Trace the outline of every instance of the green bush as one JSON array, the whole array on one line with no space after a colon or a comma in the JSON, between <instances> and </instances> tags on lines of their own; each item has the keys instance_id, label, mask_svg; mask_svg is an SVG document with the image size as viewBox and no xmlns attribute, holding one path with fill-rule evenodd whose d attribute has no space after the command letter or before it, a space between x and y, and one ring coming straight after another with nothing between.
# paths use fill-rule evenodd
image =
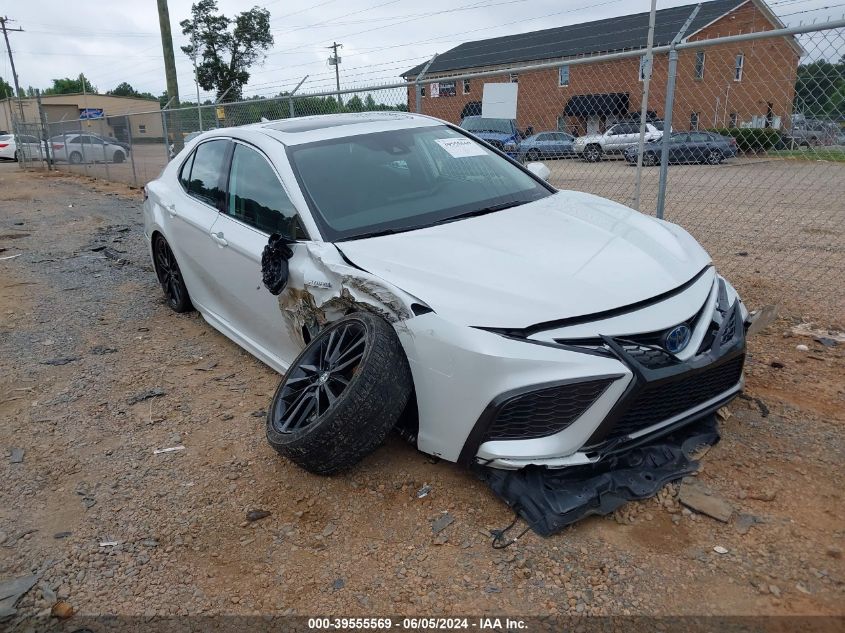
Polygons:
<instances>
[{"instance_id":1,"label":"green bush","mask_svg":"<svg viewBox=\"0 0 845 633\"><path fill-rule=\"evenodd\" d=\"M725 136L733 136L736 140L738 150L744 153L759 152L763 152L777 147L782 145L781 133L777 130L770 128L715 128L708 130Z\"/></svg>"}]
</instances>

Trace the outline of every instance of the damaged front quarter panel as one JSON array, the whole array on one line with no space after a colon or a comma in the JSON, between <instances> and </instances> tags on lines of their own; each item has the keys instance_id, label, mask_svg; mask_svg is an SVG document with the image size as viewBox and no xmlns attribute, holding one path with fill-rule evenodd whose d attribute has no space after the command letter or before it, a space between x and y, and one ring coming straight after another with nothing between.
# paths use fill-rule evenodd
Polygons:
<instances>
[{"instance_id":1,"label":"damaged front quarter panel","mask_svg":"<svg viewBox=\"0 0 845 633\"><path fill-rule=\"evenodd\" d=\"M414 315L411 306L414 302L423 305L422 301L392 286L380 278L356 267L347 261L335 245L322 242L308 242L295 245L289 264L288 282L279 295L279 306L286 324L289 336L303 347L306 343L306 332L313 334L328 323L336 320L351 312L364 310L377 314L396 326Z\"/></svg>"}]
</instances>

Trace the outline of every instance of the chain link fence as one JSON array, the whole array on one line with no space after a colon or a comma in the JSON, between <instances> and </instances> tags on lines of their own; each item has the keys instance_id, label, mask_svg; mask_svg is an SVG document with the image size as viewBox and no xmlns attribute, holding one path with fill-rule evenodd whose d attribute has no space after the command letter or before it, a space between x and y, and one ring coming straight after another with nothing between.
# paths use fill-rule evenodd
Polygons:
<instances>
[{"instance_id":1,"label":"chain link fence","mask_svg":"<svg viewBox=\"0 0 845 633\"><path fill-rule=\"evenodd\" d=\"M776 302L787 314L841 327L845 311L842 286L845 257L845 22L819 26L683 40L679 44L516 67L487 68L460 75L432 75L392 85L357 86L338 92L308 93L128 115L127 134L118 139L108 118L92 121L67 121L22 125L15 133L43 138L47 147L37 145L31 163L51 163L58 169L140 186L154 178L187 141L203 131L279 119L331 113L388 110L419 112L462 125L521 162L541 160L550 168L552 185L606 197L683 226L706 247L720 270L732 279L752 306ZM487 119L480 116L485 83L517 83L516 119ZM143 142L131 134L143 130Z\"/></svg>"}]
</instances>

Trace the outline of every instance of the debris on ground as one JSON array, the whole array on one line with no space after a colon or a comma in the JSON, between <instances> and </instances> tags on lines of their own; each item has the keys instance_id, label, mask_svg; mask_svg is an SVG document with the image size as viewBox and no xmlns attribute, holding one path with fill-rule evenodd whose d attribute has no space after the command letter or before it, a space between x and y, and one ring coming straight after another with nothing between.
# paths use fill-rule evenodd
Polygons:
<instances>
[{"instance_id":1,"label":"debris on ground","mask_svg":"<svg viewBox=\"0 0 845 633\"><path fill-rule=\"evenodd\" d=\"M10 451L10 463L15 464L22 463L24 459L24 455L25 453L24 449L18 448L12 448Z\"/></svg>"},{"instance_id":2,"label":"debris on ground","mask_svg":"<svg viewBox=\"0 0 845 633\"><path fill-rule=\"evenodd\" d=\"M119 541L109 540L104 540L106 541L101 541L99 544L100 547L114 547L119 545Z\"/></svg>"},{"instance_id":3,"label":"debris on ground","mask_svg":"<svg viewBox=\"0 0 845 633\"><path fill-rule=\"evenodd\" d=\"M749 532L751 527L762 522L760 518L750 514L742 513L737 516L735 523L736 530L740 535L744 535Z\"/></svg>"},{"instance_id":4,"label":"debris on ground","mask_svg":"<svg viewBox=\"0 0 845 633\"><path fill-rule=\"evenodd\" d=\"M115 348L98 345L91 348L91 353L97 355L104 355L118 352L118 350Z\"/></svg>"},{"instance_id":5,"label":"debris on ground","mask_svg":"<svg viewBox=\"0 0 845 633\"><path fill-rule=\"evenodd\" d=\"M805 352L809 351L809 347L807 345L803 344L799 344L795 346L797 351Z\"/></svg>"},{"instance_id":6,"label":"debris on ground","mask_svg":"<svg viewBox=\"0 0 845 633\"><path fill-rule=\"evenodd\" d=\"M41 364L55 366L60 366L75 362L80 359L77 357L60 357L45 361Z\"/></svg>"},{"instance_id":7,"label":"debris on ground","mask_svg":"<svg viewBox=\"0 0 845 633\"><path fill-rule=\"evenodd\" d=\"M718 554L723 555L728 553L728 549L720 545L718 545L713 547L713 551L717 553Z\"/></svg>"},{"instance_id":8,"label":"debris on ground","mask_svg":"<svg viewBox=\"0 0 845 633\"><path fill-rule=\"evenodd\" d=\"M447 512L432 522L432 531L434 534L438 534L455 521L454 517Z\"/></svg>"},{"instance_id":9,"label":"debris on ground","mask_svg":"<svg viewBox=\"0 0 845 633\"><path fill-rule=\"evenodd\" d=\"M813 340L819 343L825 347L832 348L837 346L838 344L837 340L831 337L825 336L821 337L814 337Z\"/></svg>"},{"instance_id":10,"label":"debris on ground","mask_svg":"<svg viewBox=\"0 0 845 633\"><path fill-rule=\"evenodd\" d=\"M718 409L716 413L717 417L722 421L728 420L732 415L732 414L729 408L725 406Z\"/></svg>"},{"instance_id":11,"label":"debris on ground","mask_svg":"<svg viewBox=\"0 0 845 633\"><path fill-rule=\"evenodd\" d=\"M246 513L246 520L250 522L258 521L267 517L271 516L271 512L262 510L251 510Z\"/></svg>"},{"instance_id":12,"label":"debris on ground","mask_svg":"<svg viewBox=\"0 0 845 633\"><path fill-rule=\"evenodd\" d=\"M0 621L1 621L15 614L17 602L34 586L38 579L38 574L23 576L8 580L0 581Z\"/></svg>"},{"instance_id":13,"label":"debris on ground","mask_svg":"<svg viewBox=\"0 0 845 633\"><path fill-rule=\"evenodd\" d=\"M171 447L156 449L154 449L153 454L157 455L185 450L185 445L178 445Z\"/></svg>"},{"instance_id":14,"label":"debris on ground","mask_svg":"<svg viewBox=\"0 0 845 633\"><path fill-rule=\"evenodd\" d=\"M133 405L142 402L151 398L160 397L166 395L166 391L160 387L156 387L139 393L129 398L126 402L130 405Z\"/></svg>"},{"instance_id":15,"label":"debris on ground","mask_svg":"<svg viewBox=\"0 0 845 633\"><path fill-rule=\"evenodd\" d=\"M704 514L724 523L729 522L733 514L733 508L729 502L722 498L713 494L711 490L694 477L685 477L682 481L679 493L679 501L685 506L697 512Z\"/></svg>"},{"instance_id":16,"label":"debris on ground","mask_svg":"<svg viewBox=\"0 0 845 633\"><path fill-rule=\"evenodd\" d=\"M418 498L423 498L427 496L433 489L432 485L426 484L417 491L416 496Z\"/></svg>"},{"instance_id":17,"label":"debris on ground","mask_svg":"<svg viewBox=\"0 0 845 633\"><path fill-rule=\"evenodd\" d=\"M65 601L60 601L53 605L51 611L51 615L56 618L63 620L68 619L74 614L74 609L72 605Z\"/></svg>"},{"instance_id":18,"label":"debris on ground","mask_svg":"<svg viewBox=\"0 0 845 633\"><path fill-rule=\"evenodd\" d=\"M809 323L802 323L789 330L792 335L812 337L815 340L822 338L829 339L837 343L845 343L845 332L833 329L825 329L815 328Z\"/></svg>"},{"instance_id":19,"label":"debris on ground","mask_svg":"<svg viewBox=\"0 0 845 633\"><path fill-rule=\"evenodd\" d=\"M750 499L767 502L770 502L774 500L776 495L776 491L772 490L764 490L764 491L749 493L748 498Z\"/></svg>"}]
</instances>

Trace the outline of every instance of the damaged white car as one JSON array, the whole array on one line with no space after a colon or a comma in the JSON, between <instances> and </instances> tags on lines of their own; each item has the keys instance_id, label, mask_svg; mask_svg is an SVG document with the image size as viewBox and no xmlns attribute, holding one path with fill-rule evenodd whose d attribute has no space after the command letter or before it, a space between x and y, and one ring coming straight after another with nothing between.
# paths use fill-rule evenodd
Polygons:
<instances>
[{"instance_id":1,"label":"damaged white car","mask_svg":"<svg viewBox=\"0 0 845 633\"><path fill-rule=\"evenodd\" d=\"M210 324L284 376L268 413L267 437L277 450L312 472L332 473L353 465L378 446L394 427L425 453L449 460L507 470L577 467L599 463L712 414L741 391L748 314L733 287L716 273L706 252L684 229L591 194L554 189L543 180L549 171L539 163L523 167L461 129L430 117L400 113L368 113L299 118L207 132L190 143L146 189L145 228L158 278L173 310L197 309Z\"/></svg>"}]
</instances>

